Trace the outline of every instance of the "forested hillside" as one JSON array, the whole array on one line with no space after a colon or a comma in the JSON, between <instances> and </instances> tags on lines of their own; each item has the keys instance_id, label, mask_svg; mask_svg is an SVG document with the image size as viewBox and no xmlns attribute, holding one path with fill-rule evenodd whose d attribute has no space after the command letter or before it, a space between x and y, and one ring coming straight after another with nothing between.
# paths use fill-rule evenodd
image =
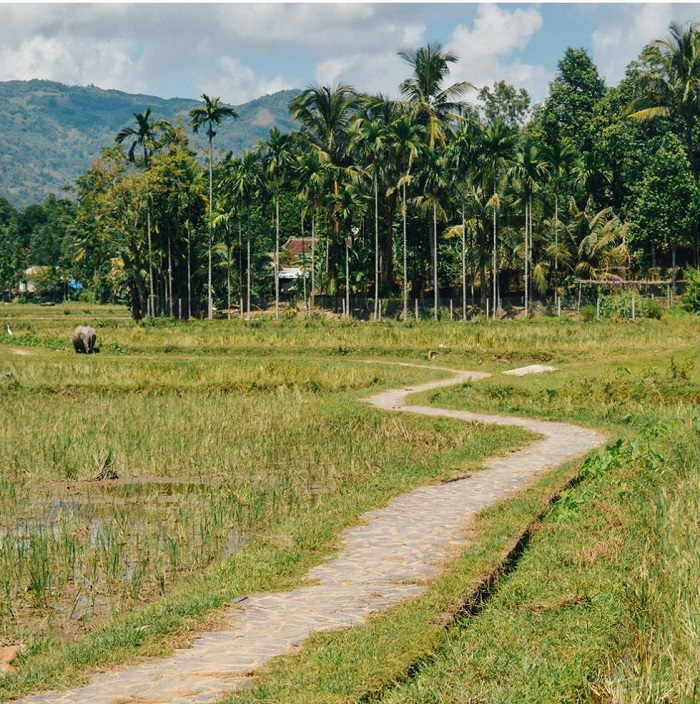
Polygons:
<instances>
[{"instance_id":1,"label":"forested hillside","mask_svg":"<svg viewBox=\"0 0 700 704\"><path fill-rule=\"evenodd\" d=\"M165 99L153 96L137 95L94 87L68 86L56 82L34 80L0 82L0 195L18 208L44 201L49 193L60 194L65 186L73 184L78 176L84 173L92 159L99 156L103 147L113 143L116 132L133 121L133 113L142 113L150 106L155 118L176 122L178 118L187 124L189 111L201 103L186 99ZM270 128L277 127L284 132L294 128L287 109L288 102L296 95L296 91L284 91L235 107L240 117L225 130L217 141L217 148L239 155L258 140L266 137ZM193 139L194 148L204 148L206 135Z\"/></svg>"}]
</instances>

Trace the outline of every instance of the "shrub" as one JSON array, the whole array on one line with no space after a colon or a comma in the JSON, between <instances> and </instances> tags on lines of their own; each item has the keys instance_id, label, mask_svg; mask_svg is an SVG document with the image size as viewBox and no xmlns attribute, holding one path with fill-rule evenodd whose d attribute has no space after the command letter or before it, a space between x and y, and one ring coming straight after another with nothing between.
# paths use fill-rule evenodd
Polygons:
<instances>
[{"instance_id":1,"label":"shrub","mask_svg":"<svg viewBox=\"0 0 700 704\"><path fill-rule=\"evenodd\" d=\"M688 267L684 270L685 290L683 296L683 307L688 311L692 313L700 314L700 271L692 267Z\"/></svg>"}]
</instances>

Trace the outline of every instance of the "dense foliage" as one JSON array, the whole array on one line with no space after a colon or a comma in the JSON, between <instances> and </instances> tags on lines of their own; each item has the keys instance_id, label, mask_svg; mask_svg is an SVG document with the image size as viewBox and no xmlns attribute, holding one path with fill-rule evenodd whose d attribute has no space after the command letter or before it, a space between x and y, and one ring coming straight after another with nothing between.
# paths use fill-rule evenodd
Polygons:
<instances>
[{"instance_id":1,"label":"dense foliage","mask_svg":"<svg viewBox=\"0 0 700 704\"><path fill-rule=\"evenodd\" d=\"M279 316L280 267L295 266L306 272L293 283L312 307L314 294L372 297L378 316L380 299L399 298L407 316L409 298L431 298L437 318L440 296L453 291L466 312L467 300L496 311L512 297L523 300L528 315L534 295L552 302L575 289L577 280L675 279L682 266L699 266L700 32L696 26L670 26L670 37L647 46L617 87L607 88L585 50L567 48L545 101L531 109L529 95L502 82L480 89L476 108L465 102L474 85L449 83L449 66L459 59L434 43L405 54L408 76L399 88L401 100L361 94L350 85L312 86L291 99L288 115L300 128L282 131L274 126L255 148L226 156L213 150L239 114L207 96L187 114L190 129L155 116L149 106L115 137L75 185L77 201L50 199L19 211L0 201L0 292L13 297L30 266L51 268L32 271L36 296L57 296L62 288L36 282L51 277L54 283L81 281L80 296L105 302L128 302L134 319L155 315L194 316L239 306L241 314L274 301ZM291 236L306 236L302 254L282 248ZM208 140L199 159L190 139L198 132Z\"/></svg>"}]
</instances>

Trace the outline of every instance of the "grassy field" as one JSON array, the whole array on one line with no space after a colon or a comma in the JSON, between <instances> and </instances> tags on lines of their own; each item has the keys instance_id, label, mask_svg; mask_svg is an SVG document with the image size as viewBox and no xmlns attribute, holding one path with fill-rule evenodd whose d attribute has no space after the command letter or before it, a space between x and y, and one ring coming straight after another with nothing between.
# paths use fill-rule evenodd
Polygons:
<instances>
[{"instance_id":1,"label":"grassy field","mask_svg":"<svg viewBox=\"0 0 700 704\"><path fill-rule=\"evenodd\" d=\"M316 636L298 657L278 659L249 691L230 699L239 702L454 702L695 701L700 672L698 531L698 379L698 318L680 315L626 324L551 318L526 322L417 324L257 320L132 323L122 310L75 305L51 307L3 306L0 315L14 333L0 339L0 639L29 646L0 681L1 697L79 680L93 667L166 652L216 621L217 608L250 590L286 588L335 549L335 535L365 511L410 488L477 468L481 459L530 440L525 431L382 413L357 402L374 391L440 376L440 372L369 363L364 360L426 362L427 349L437 350L441 366L495 372L536 362L554 365L557 373L520 378L499 376L427 394L423 401L443 406L568 420L605 429L612 443L593 459L558 469L518 498L480 516L480 539L424 597L356 629ZM67 338L74 326L85 322L97 326L99 355L75 355ZM517 564L503 561L527 529ZM578 479L552 506L549 501L576 475ZM470 602L484 581L483 604Z\"/></svg>"}]
</instances>

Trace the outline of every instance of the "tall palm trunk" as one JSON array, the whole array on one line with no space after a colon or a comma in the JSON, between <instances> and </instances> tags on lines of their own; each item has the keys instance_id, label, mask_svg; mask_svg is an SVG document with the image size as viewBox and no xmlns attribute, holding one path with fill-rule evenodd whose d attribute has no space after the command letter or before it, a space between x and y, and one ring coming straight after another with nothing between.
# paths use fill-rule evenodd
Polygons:
<instances>
[{"instance_id":1,"label":"tall palm trunk","mask_svg":"<svg viewBox=\"0 0 700 704\"><path fill-rule=\"evenodd\" d=\"M147 316L154 316L154 302L153 298L154 294L154 280L153 275L152 252L151 220L150 211L150 198L147 204L147 229L148 249L149 271L149 292L147 308L148 310Z\"/></svg>"},{"instance_id":2,"label":"tall palm trunk","mask_svg":"<svg viewBox=\"0 0 700 704\"><path fill-rule=\"evenodd\" d=\"M407 268L407 222L406 199L406 185L405 181L402 185L402 215L403 263L403 309L404 321L408 321L408 291Z\"/></svg>"},{"instance_id":3,"label":"tall palm trunk","mask_svg":"<svg viewBox=\"0 0 700 704\"><path fill-rule=\"evenodd\" d=\"M438 265L437 234L437 205L435 202L433 205L433 274L434 296L434 318L436 322L438 319L438 273L437 269Z\"/></svg>"},{"instance_id":4,"label":"tall palm trunk","mask_svg":"<svg viewBox=\"0 0 700 704\"><path fill-rule=\"evenodd\" d=\"M315 268L316 264L315 249L315 208L312 207L311 222L311 283L310 304L310 308L313 312L315 300Z\"/></svg>"},{"instance_id":5,"label":"tall palm trunk","mask_svg":"<svg viewBox=\"0 0 700 704\"><path fill-rule=\"evenodd\" d=\"M497 293L497 217L495 201L496 192L494 187L493 223L493 235L492 258L492 279L493 289L492 312L492 316L494 320L496 319L497 299L498 298Z\"/></svg>"},{"instance_id":6,"label":"tall palm trunk","mask_svg":"<svg viewBox=\"0 0 700 704\"><path fill-rule=\"evenodd\" d=\"M209 238L208 247L208 319L213 319L212 273L212 239L213 235L212 228L213 183L213 147L212 128L210 124L209 135L209 180L208 229Z\"/></svg>"},{"instance_id":7,"label":"tall palm trunk","mask_svg":"<svg viewBox=\"0 0 700 704\"><path fill-rule=\"evenodd\" d=\"M246 254L247 258L246 271L246 319L250 320L251 304L251 248L250 225L250 214L248 209L247 214L246 241Z\"/></svg>"},{"instance_id":8,"label":"tall palm trunk","mask_svg":"<svg viewBox=\"0 0 700 704\"><path fill-rule=\"evenodd\" d=\"M276 192L275 197L275 318L279 319L280 292L279 279L279 242L280 236L279 201L279 192Z\"/></svg>"},{"instance_id":9,"label":"tall palm trunk","mask_svg":"<svg viewBox=\"0 0 700 704\"><path fill-rule=\"evenodd\" d=\"M527 318L529 313L529 287L528 285L529 277L529 214L530 202L528 197L525 209L525 222L524 245L524 304L525 318Z\"/></svg>"},{"instance_id":10,"label":"tall palm trunk","mask_svg":"<svg viewBox=\"0 0 700 704\"><path fill-rule=\"evenodd\" d=\"M378 321L380 308L379 303L379 232L378 209L378 180L376 166L375 164L374 183L374 203L375 207L374 212L375 218L375 240L374 244L375 254L375 262L374 309L374 319Z\"/></svg>"},{"instance_id":11,"label":"tall palm trunk","mask_svg":"<svg viewBox=\"0 0 700 704\"><path fill-rule=\"evenodd\" d=\"M462 199L462 207L461 211L462 221L462 255L461 259L462 271L462 317L465 323L467 319L467 314L466 293L467 289L466 276L466 233L465 210L465 206L464 199Z\"/></svg>"},{"instance_id":12,"label":"tall palm trunk","mask_svg":"<svg viewBox=\"0 0 700 704\"><path fill-rule=\"evenodd\" d=\"M187 236L187 302L188 320L192 318L192 309L191 305L192 301L191 290L191 228L190 221L186 220Z\"/></svg>"}]
</instances>

